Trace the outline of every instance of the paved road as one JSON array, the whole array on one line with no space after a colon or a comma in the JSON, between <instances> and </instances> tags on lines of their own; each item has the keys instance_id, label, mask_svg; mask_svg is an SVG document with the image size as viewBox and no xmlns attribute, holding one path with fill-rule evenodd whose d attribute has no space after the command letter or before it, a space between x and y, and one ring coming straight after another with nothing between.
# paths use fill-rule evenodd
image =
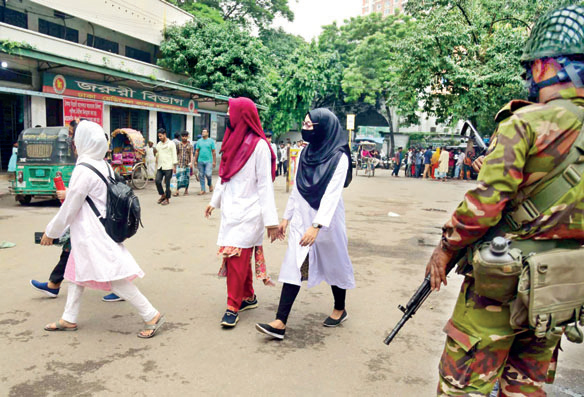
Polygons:
<instances>
[{"instance_id":1,"label":"paved road","mask_svg":"<svg viewBox=\"0 0 584 397\"><path fill-rule=\"evenodd\" d=\"M0 251L0 265L3 277L0 299L0 395L19 396L80 395L164 396L169 395L336 395L430 396L435 393L438 363L445 338L441 330L449 317L461 279L452 275L448 288L431 296L416 318L412 320L389 348L381 340L401 316L395 305L404 304L420 282L427 257L439 239L440 228L470 184L465 182L441 183L390 177L389 172L380 172L373 178L357 177L345 193L349 249L355 268L357 288L348 293L347 308L351 318L337 329L326 329L320 324L332 310L332 294L325 284L310 290L302 289L289 320L287 339L281 342L268 340L255 331L254 323L273 320L281 287L271 288L256 283L260 308L242 314L237 328L223 331L218 324L225 308L225 281L216 277L219 264L215 244L219 223L218 212L210 222L201 216L209 198L192 195L172 200L170 207L157 206L154 186L140 192L145 227L127 245L147 274L137 285L168 318L167 327L151 341L135 338L142 321L127 303L102 303L100 291L85 291L78 332L49 334L41 327L61 316L67 291L54 300L43 298L27 285L29 278L46 279L59 256L58 248L32 245L33 232L41 231L57 210L56 204L38 203L22 208L9 197L0 197L0 239L16 242L17 247ZM553 396L578 396L584 389L584 371L581 364L582 347L564 341L556 385L548 389ZM282 241L265 247L270 274L276 277L287 246ZM276 185L277 204L281 214L287 199L281 178ZM390 211L400 216L387 216Z\"/></svg>"}]
</instances>

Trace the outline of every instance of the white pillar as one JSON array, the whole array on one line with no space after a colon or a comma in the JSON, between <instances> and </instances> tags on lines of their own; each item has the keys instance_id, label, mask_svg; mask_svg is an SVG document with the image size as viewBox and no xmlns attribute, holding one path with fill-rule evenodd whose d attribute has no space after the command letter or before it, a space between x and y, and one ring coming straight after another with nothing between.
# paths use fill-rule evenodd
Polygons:
<instances>
[{"instance_id":1,"label":"white pillar","mask_svg":"<svg viewBox=\"0 0 584 397\"><path fill-rule=\"evenodd\" d=\"M110 110L110 105L104 103L103 108L103 128L106 133L110 134L114 131L111 131Z\"/></svg>"},{"instance_id":2,"label":"white pillar","mask_svg":"<svg viewBox=\"0 0 584 397\"><path fill-rule=\"evenodd\" d=\"M46 127L47 120L46 119L46 102L45 97L37 96L31 96L31 123L32 127L37 125L41 125L42 127Z\"/></svg>"},{"instance_id":3,"label":"white pillar","mask_svg":"<svg viewBox=\"0 0 584 397\"><path fill-rule=\"evenodd\" d=\"M193 115L187 115L186 118L186 128L185 128L189 133L189 140L192 141L193 139Z\"/></svg>"},{"instance_id":4,"label":"white pillar","mask_svg":"<svg viewBox=\"0 0 584 397\"><path fill-rule=\"evenodd\" d=\"M150 110L149 113L148 134L148 139L156 144L157 140L157 111L153 110Z\"/></svg>"}]
</instances>

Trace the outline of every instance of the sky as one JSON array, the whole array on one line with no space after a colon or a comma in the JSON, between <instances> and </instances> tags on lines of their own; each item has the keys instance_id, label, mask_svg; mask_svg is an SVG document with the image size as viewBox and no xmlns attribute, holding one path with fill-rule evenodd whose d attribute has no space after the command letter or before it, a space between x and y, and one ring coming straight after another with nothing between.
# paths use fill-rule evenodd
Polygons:
<instances>
[{"instance_id":1,"label":"sky","mask_svg":"<svg viewBox=\"0 0 584 397\"><path fill-rule=\"evenodd\" d=\"M283 27L287 32L304 37L308 42L319 35L321 31L321 26L330 24L337 20L337 24L342 24L344 20L354 16L360 15L361 10L362 0L289 0L289 5L295 15L294 22L289 22L281 18L276 19L274 25Z\"/></svg>"}]
</instances>

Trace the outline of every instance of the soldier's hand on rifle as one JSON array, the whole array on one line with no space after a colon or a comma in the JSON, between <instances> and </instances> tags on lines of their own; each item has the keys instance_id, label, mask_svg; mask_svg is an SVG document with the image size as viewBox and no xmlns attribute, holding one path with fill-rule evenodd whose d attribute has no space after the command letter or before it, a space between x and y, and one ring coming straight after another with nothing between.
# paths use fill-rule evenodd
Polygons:
<instances>
[{"instance_id":1,"label":"soldier's hand on rifle","mask_svg":"<svg viewBox=\"0 0 584 397\"><path fill-rule=\"evenodd\" d=\"M480 170L482 168L485 156L483 155L484 156L479 156L472 164L473 169L478 173Z\"/></svg>"},{"instance_id":2,"label":"soldier's hand on rifle","mask_svg":"<svg viewBox=\"0 0 584 397\"><path fill-rule=\"evenodd\" d=\"M448 264L456 254L456 252L445 249L441 242L434 250L426 268L426 275L431 274L431 286L433 291L439 291L442 283L446 286L447 284L446 269Z\"/></svg>"}]
</instances>

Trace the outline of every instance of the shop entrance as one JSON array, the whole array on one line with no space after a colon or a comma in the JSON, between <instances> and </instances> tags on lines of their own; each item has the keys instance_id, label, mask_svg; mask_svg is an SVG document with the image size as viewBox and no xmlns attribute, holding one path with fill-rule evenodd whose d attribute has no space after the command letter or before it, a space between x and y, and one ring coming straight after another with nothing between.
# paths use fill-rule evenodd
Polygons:
<instances>
[{"instance_id":1,"label":"shop entrance","mask_svg":"<svg viewBox=\"0 0 584 397\"><path fill-rule=\"evenodd\" d=\"M148 135L148 111L141 109L134 109L122 107L110 107L110 128L112 132L120 128L130 128L141 132L147 141Z\"/></svg>"},{"instance_id":2,"label":"shop entrance","mask_svg":"<svg viewBox=\"0 0 584 397\"><path fill-rule=\"evenodd\" d=\"M6 171L11 154L13 145L17 140L20 133L24 128L24 117L25 96L12 94L0 94L0 170Z\"/></svg>"},{"instance_id":3,"label":"shop entrance","mask_svg":"<svg viewBox=\"0 0 584 397\"><path fill-rule=\"evenodd\" d=\"M164 128L167 133L167 137L172 140L178 132L179 134L185 130L186 122L186 115L162 112L157 112L157 129Z\"/></svg>"}]
</instances>

